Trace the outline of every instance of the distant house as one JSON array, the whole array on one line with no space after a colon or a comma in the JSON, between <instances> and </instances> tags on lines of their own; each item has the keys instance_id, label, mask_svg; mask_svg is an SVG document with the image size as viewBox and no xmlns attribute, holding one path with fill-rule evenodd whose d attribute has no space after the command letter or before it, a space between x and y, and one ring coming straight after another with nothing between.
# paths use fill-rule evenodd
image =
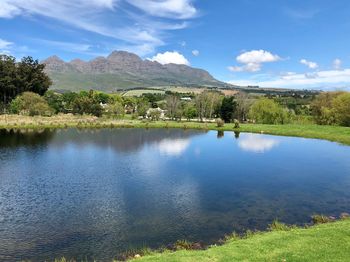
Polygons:
<instances>
[{"instance_id":1,"label":"distant house","mask_svg":"<svg viewBox=\"0 0 350 262\"><path fill-rule=\"evenodd\" d=\"M182 97L181 100L184 101L190 101L193 99L190 97Z\"/></svg>"}]
</instances>

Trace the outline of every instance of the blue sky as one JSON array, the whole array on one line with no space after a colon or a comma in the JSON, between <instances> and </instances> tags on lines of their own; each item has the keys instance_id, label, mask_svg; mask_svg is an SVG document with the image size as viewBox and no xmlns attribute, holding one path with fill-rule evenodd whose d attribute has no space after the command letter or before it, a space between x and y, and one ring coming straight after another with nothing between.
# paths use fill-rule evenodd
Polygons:
<instances>
[{"instance_id":1,"label":"blue sky","mask_svg":"<svg viewBox=\"0 0 350 262\"><path fill-rule=\"evenodd\" d=\"M212 75L220 80L235 84L274 87L345 89L350 87L350 2L346 0L233 0L54 0L0 0L0 52L14 55L19 58L28 54L40 60L55 54L67 61L76 58L88 60L100 55L105 56L114 50L124 50L136 53L145 59L149 59L164 63L182 63L208 70Z\"/></svg>"}]
</instances>

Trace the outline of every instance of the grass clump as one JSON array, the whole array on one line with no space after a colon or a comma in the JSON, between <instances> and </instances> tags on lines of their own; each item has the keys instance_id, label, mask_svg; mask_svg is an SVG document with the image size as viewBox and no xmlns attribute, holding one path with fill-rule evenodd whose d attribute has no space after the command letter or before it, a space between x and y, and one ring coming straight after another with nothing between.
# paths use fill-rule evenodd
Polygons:
<instances>
[{"instance_id":1,"label":"grass clump","mask_svg":"<svg viewBox=\"0 0 350 262\"><path fill-rule=\"evenodd\" d=\"M275 220L269 225L268 229L271 231L288 231L296 227L292 225L288 225L279 221L277 219Z\"/></svg>"},{"instance_id":2,"label":"grass clump","mask_svg":"<svg viewBox=\"0 0 350 262\"><path fill-rule=\"evenodd\" d=\"M323 224L328 223L333 221L335 220L329 217L328 216L315 214L311 217L312 219L313 224Z\"/></svg>"}]
</instances>

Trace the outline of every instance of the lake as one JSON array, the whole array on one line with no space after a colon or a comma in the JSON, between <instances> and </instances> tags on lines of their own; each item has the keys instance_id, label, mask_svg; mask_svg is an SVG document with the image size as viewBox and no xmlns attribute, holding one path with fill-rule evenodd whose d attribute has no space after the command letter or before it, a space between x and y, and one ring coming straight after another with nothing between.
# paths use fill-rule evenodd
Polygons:
<instances>
[{"instance_id":1,"label":"lake","mask_svg":"<svg viewBox=\"0 0 350 262\"><path fill-rule=\"evenodd\" d=\"M28 259L40 261L64 256L68 258L109 260L127 249L146 246L156 248L182 239L212 243L231 231L243 232L249 229L263 230L276 218L286 223L301 224L309 222L312 214L338 215L350 211L350 147L327 141L244 133L171 129L93 129L89 130L68 129L61 130L33 132L0 130L0 261L12 261Z\"/></svg>"}]
</instances>

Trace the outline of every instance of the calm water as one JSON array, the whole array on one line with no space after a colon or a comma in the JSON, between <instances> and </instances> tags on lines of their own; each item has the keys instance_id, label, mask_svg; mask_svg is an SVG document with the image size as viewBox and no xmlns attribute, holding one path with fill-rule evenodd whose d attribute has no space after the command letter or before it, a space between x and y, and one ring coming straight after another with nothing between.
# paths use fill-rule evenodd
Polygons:
<instances>
[{"instance_id":1,"label":"calm water","mask_svg":"<svg viewBox=\"0 0 350 262\"><path fill-rule=\"evenodd\" d=\"M208 242L216 240L228 232L252 229L264 229L275 218L288 223L308 223L313 212L334 215L350 211L350 147L326 141L252 134L242 134L210 132L156 129L150 130L137 129L91 130L80 131L72 129L34 133L0 131L0 261L10 261L26 259L40 261L57 257L80 258L108 260L126 249L144 246L158 247L183 239Z\"/></svg>"}]
</instances>

